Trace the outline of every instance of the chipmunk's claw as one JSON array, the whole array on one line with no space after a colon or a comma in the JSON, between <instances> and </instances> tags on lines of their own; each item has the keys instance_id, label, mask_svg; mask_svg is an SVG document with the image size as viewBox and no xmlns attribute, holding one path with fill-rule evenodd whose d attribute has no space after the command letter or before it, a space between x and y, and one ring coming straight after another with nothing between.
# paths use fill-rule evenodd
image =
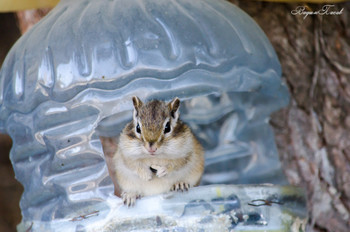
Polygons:
<instances>
[{"instance_id":1,"label":"chipmunk's claw","mask_svg":"<svg viewBox=\"0 0 350 232\"><path fill-rule=\"evenodd\" d=\"M188 183L182 182L177 182L179 183L174 184L171 189L171 191L179 191L183 192L184 191L189 191L187 190L191 187L190 186Z\"/></svg>"},{"instance_id":2,"label":"chipmunk's claw","mask_svg":"<svg viewBox=\"0 0 350 232\"><path fill-rule=\"evenodd\" d=\"M136 193L129 193L125 192L121 195L124 205L125 205L129 207L131 207L135 205L136 199L142 198L141 197L141 195Z\"/></svg>"}]
</instances>

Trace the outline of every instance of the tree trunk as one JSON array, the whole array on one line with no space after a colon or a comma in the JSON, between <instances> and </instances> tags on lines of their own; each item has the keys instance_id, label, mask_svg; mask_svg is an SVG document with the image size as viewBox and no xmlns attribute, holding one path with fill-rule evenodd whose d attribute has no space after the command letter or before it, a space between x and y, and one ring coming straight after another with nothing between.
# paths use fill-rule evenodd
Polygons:
<instances>
[{"instance_id":1,"label":"tree trunk","mask_svg":"<svg viewBox=\"0 0 350 232\"><path fill-rule=\"evenodd\" d=\"M290 13L301 4L264 3L258 2L237 1L231 0L253 17L265 32L276 50L282 66L283 76L290 89L291 99L289 106L285 109L273 115L271 121L274 128L282 165L290 183L294 185L303 186L307 191L310 219L308 229L312 231L349 231L350 223L350 82L350 3L335 4L331 11L339 11L344 8L340 15L320 15L308 16L304 19L305 15L294 15ZM322 9L323 5L313 5L305 5L305 11L314 11Z\"/></svg>"}]
</instances>

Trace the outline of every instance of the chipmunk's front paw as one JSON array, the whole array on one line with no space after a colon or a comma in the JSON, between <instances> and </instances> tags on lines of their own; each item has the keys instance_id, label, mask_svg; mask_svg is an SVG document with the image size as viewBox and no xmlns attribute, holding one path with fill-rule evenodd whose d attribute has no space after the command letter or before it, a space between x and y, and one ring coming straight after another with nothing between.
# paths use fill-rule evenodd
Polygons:
<instances>
[{"instance_id":1,"label":"chipmunk's front paw","mask_svg":"<svg viewBox=\"0 0 350 232\"><path fill-rule=\"evenodd\" d=\"M188 191L188 190L190 187L191 186L187 183L183 182L179 182L175 184L174 184L171 189L171 191Z\"/></svg>"},{"instance_id":2,"label":"chipmunk's front paw","mask_svg":"<svg viewBox=\"0 0 350 232\"><path fill-rule=\"evenodd\" d=\"M136 199L142 198L141 197L141 195L136 193L124 192L123 192L121 196L124 204L125 205L129 207L134 206L136 201Z\"/></svg>"},{"instance_id":3,"label":"chipmunk's front paw","mask_svg":"<svg viewBox=\"0 0 350 232\"><path fill-rule=\"evenodd\" d=\"M167 168L163 166L156 165L152 165L151 168L154 170L156 170L156 176L160 178L166 176L168 173Z\"/></svg>"}]
</instances>

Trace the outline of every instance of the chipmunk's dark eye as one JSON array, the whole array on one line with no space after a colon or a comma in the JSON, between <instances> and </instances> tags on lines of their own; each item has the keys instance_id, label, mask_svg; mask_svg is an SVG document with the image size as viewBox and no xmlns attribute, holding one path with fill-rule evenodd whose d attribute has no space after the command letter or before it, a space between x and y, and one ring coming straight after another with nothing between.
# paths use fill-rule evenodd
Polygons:
<instances>
[{"instance_id":1,"label":"chipmunk's dark eye","mask_svg":"<svg viewBox=\"0 0 350 232\"><path fill-rule=\"evenodd\" d=\"M164 129L164 133L169 133L171 129L170 124L170 122L167 122Z\"/></svg>"},{"instance_id":2,"label":"chipmunk's dark eye","mask_svg":"<svg viewBox=\"0 0 350 232\"><path fill-rule=\"evenodd\" d=\"M136 132L140 134L141 132L141 130L139 124L137 124L136 128Z\"/></svg>"}]
</instances>

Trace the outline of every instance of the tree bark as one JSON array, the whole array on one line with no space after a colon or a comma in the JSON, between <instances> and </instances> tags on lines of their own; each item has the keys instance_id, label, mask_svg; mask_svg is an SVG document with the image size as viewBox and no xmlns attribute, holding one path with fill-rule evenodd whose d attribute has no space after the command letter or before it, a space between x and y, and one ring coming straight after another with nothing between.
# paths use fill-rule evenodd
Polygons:
<instances>
[{"instance_id":1,"label":"tree bark","mask_svg":"<svg viewBox=\"0 0 350 232\"><path fill-rule=\"evenodd\" d=\"M307 16L304 20L304 15L296 15L290 14L299 4L266 3L258 2L232 1L254 18L265 32L273 45L279 57L283 72L282 76L290 88L291 100L288 107L274 114L271 120L276 136L276 140L285 174L291 184L304 187L307 191L309 215L308 231L349 231L350 223L350 82L350 3L335 4L332 11L339 11L344 8L340 15L321 15ZM305 5L307 11L313 11L321 9L323 5L312 5Z\"/></svg>"}]
</instances>

